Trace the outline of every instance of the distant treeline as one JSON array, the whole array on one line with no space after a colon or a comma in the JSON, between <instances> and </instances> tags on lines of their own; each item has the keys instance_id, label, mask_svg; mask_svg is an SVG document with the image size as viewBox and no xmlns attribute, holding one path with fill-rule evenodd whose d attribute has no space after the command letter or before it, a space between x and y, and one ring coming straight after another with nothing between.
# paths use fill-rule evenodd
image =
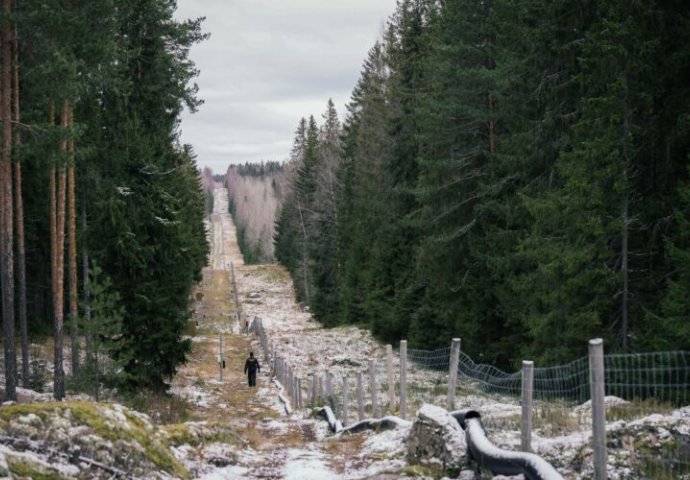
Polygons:
<instances>
[{"instance_id":1,"label":"distant treeline","mask_svg":"<svg viewBox=\"0 0 690 480\"><path fill-rule=\"evenodd\" d=\"M257 163L247 163L240 165L231 165L228 169L224 179L228 190L229 210L233 217L237 227L237 239L244 258L245 263L261 263L274 261L274 237L276 216L283 198L285 178L283 163L270 161Z\"/></svg>"},{"instance_id":2,"label":"distant treeline","mask_svg":"<svg viewBox=\"0 0 690 480\"><path fill-rule=\"evenodd\" d=\"M254 163L247 162L243 164L239 164L237 165L233 164L228 168L234 169L242 176L261 176L269 175L283 171L285 165L281 162L273 161L268 161L264 162Z\"/></svg>"},{"instance_id":3,"label":"distant treeline","mask_svg":"<svg viewBox=\"0 0 690 480\"><path fill-rule=\"evenodd\" d=\"M415 348L448 344L450 337L463 337L463 350L482 361L510 367L530 358L543 364L564 362L585 354L587 338L604 337L608 351L690 349L690 186L688 182L690 122L690 11L685 2L634 1L472 1L400 0L382 39L370 50L341 126L331 102L320 127L313 118L300 121L287 171L289 187L277 225L276 257L291 270L299 297L325 325L363 323L384 340L408 339Z\"/></svg>"}]
</instances>

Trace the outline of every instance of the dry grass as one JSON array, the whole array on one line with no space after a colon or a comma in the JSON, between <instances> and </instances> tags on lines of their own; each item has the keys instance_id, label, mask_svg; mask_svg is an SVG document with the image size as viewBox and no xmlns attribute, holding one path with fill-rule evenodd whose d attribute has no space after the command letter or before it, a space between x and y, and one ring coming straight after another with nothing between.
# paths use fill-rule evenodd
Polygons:
<instances>
[{"instance_id":1,"label":"dry grass","mask_svg":"<svg viewBox=\"0 0 690 480\"><path fill-rule=\"evenodd\" d=\"M279 444L283 448L304 446L305 434L296 423L285 431L275 432L266 421L277 418L280 414L257 395L258 388L249 388L243 370L245 361L251 348L250 337L240 334L228 333L237 328L234 302L229 271L205 269L203 282L198 288L197 302L194 319L196 337L188 364L181 368L173 383L177 392L187 387L198 387L209 393L208 402L190 402L187 411L190 419L231 424L241 439L256 450L272 449ZM219 381L220 370L217 362L221 329L223 333L223 357L226 363L222 382ZM280 269L262 265L258 269L261 275L273 275L279 280ZM257 381L259 387L266 386L267 377L260 374Z\"/></svg>"},{"instance_id":2,"label":"dry grass","mask_svg":"<svg viewBox=\"0 0 690 480\"><path fill-rule=\"evenodd\" d=\"M254 275L271 282L289 283L290 279L289 274L285 268L277 264L264 264L250 267L244 267Z\"/></svg>"},{"instance_id":3,"label":"dry grass","mask_svg":"<svg viewBox=\"0 0 690 480\"><path fill-rule=\"evenodd\" d=\"M353 461L357 464L364 465L363 461L356 462L355 458L362 449L362 445L366 439L367 432L351 435L343 435L328 439L324 449L328 454L330 458L329 467L339 474L344 474L348 463Z\"/></svg>"}]
</instances>

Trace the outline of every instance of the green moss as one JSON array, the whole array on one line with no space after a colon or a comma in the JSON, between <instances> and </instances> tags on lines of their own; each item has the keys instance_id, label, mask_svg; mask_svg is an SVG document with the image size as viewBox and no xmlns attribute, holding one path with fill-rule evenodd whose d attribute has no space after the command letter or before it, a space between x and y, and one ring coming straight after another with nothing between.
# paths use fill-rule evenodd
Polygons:
<instances>
[{"instance_id":1,"label":"green moss","mask_svg":"<svg viewBox=\"0 0 690 480\"><path fill-rule=\"evenodd\" d=\"M180 478L190 478L189 473L173 456L166 445L157 439L156 431L140 418L126 410L122 412L127 421L127 425L121 425L111 421L104 413L103 409L114 409L111 405L86 402L67 402L63 403L25 404L11 405L0 410L0 422L6 426L10 419L30 414L38 415L46 423L51 416L59 416L71 418L71 423L90 427L96 435L108 440L129 442L134 441L140 444L144 451L146 458L158 467Z\"/></svg>"},{"instance_id":2,"label":"green moss","mask_svg":"<svg viewBox=\"0 0 690 480\"><path fill-rule=\"evenodd\" d=\"M432 469L421 465L408 465L401 470L399 474L410 477L422 477L437 478L441 478L442 473L440 468L436 469Z\"/></svg>"},{"instance_id":3,"label":"green moss","mask_svg":"<svg viewBox=\"0 0 690 480\"><path fill-rule=\"evenodd\" d=\"M206 424L197 426L188 424L176 424L163 426L162 429L167 437L167 441L170 446L177 446L185 444L192 446L198 446L203 444L215 442L242 446L243 442L239 437L235 430L226 425L214 423L215 424Z\"/></svg>"},{"instance_id":4,"label":"green moss","mask_svg":"<svg viewBox=\"0 0 690 480\"><path fill-rule=\"evenodd\" d=\"M10 420L20 416L35 414L44 422L55 410L55 404L47 403L36 403L34 404L18 404L2 407L0 410L0 427L4 427L8 425ZM47 406L52 406L52 408L47 408Z\"/></svg>"},{"instance_id":5,"label":"green moss","mask_svg":"<svg viewBox=\"0 0 690 480\"><path fill-rule=\"evenodd\" d=\"M18 456L6 455L6 459L10 472L14 478L29 478L33 480L66 480L66 477L62 476L58 471L50 467L28 461L29 460Z\"/></svg>"}]
</instances>

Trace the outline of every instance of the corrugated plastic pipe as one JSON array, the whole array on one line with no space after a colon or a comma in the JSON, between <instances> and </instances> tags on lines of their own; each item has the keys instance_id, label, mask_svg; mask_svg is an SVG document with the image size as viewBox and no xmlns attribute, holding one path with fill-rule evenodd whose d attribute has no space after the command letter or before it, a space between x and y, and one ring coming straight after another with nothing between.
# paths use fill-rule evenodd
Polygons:
<instances>
[{"instance_id":1,"label":"corrugated plastic pipe","mask_svg":"<svg viewBox=\"0 0 690 480\"><path fill-rule=\"evenodd\" d=\"M564 480L563 476L547 461L535 454L522 452L515 452L501 449L493 445L488 439L482 424L480 414L474 410L463 410L450 413L458 422L465 432L467 444L471 456L480 466L496 475L516 475L523 474L527 480Z\"/></svg>"}]
</instances>

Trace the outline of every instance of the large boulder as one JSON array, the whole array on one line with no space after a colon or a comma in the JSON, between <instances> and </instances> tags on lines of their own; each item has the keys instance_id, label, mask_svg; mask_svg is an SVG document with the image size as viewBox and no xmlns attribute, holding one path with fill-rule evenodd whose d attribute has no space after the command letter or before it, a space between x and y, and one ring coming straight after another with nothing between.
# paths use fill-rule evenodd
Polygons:
<instances>
[{"instance_id":1,"label":"large boulder","mask_svg":"<svg viewBox=\"0 0 690 480\"><path fill-rule=\"evenodd\" d=\"M420 465L434 470L439 469L446 475L456 476L461 470L467 459L467 445L464 432L454 417L442 408L424 403L418 412L407 439L407 460L410 465Z\"/></svg>"}]
</instances>

